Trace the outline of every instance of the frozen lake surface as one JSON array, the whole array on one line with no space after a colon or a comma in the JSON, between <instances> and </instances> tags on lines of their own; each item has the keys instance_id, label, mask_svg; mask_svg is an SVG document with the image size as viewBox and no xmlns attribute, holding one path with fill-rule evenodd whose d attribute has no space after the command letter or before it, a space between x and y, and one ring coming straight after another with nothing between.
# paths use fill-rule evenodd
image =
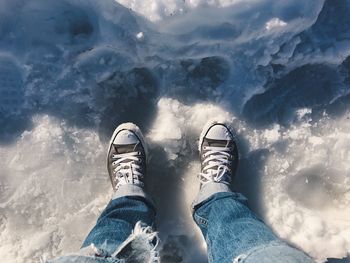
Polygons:
<instances>
[{"instance_id":1,"label":"frozen lake surface","mask_svg":"<svg viewBox=\"0 0 350 263\"><path fill-rule=\"evenodd\" d=\"M204 243L192 221L189 206L198 188L196 176L199 171L197 140L202 127L208 119L219 116L231 119L237 133L241 159L235 184L236 189L247 196L253 209L269 224L280 237L301 248L319 262L325 262L329 258L349 257L350 246L350 0L279 1L267 0L188 0L117 0L62 0L58 1L36 0L0 0L0 256L2 261L11 263L36 262L77 250L112 194L105 163L108 139L117 125L126 121L136 122L143 130L150 145L150 157L148 187L158 206L158 225L163 246L161 253L164 262L206 262ZM350 262L348 258L330 262Z\"/></svg>"}]
</instances>

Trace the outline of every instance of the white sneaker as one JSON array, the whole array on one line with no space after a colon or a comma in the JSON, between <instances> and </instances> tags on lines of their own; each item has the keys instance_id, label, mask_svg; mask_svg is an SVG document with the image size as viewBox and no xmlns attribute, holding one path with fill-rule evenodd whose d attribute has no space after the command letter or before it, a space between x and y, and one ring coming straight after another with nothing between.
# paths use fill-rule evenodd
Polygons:
<instances>
[{"instance_id":1,"label":"white sneaker","mask_svg":"<svg viewBox=\"0 0 350 263\"><path fill-rule=\"evenodd\" d=\"M147 159L146 161L147 151L145 141L139 127L132 123L123 123L116 128L110 141L109 146L107 160L107 167L113 189L117 190L119 186L128 184L137 185L143 187L144 185L143 180L146 173L146 167Z\"/></svg>"},{"instance_id":2,"label":"white sneaker","mask_svg":"<svg viewBox=\"0 0 350 263\"><path fill-rule=\"evenodd\" d=\"M212 121L210 123L206 124L202 131L199 143L200 158L201 164L201 173L198 175L201 183L200 186L201 187L210 182L223 183L229 185L234 177L238 164L238 151L234 136L228 125L222 122Z\"/></svg>"}]
</instances>

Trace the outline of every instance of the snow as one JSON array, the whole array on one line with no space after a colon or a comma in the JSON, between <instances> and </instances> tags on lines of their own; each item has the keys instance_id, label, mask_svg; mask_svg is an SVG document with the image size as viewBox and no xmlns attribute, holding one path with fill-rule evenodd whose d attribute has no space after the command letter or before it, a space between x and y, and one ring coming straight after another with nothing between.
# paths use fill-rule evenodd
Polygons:
<instances>
[{"instance_id":1,"label":"snow","mask_svg":"<svg viewBox=\"0 0 350 263\"><path fill-rule=\"evenodd\" d=\"M137 33L136 37L141 40L142 38L143 40L144 36L143 32L138 32L140 33Z\"/></svg>"},{"instance_id":2,"label":"snow","mask_svg":"<svg viewBox=\"0 0 350 263\"><path fill-rule=\"evenodd\" d=\"M350 255L350 87L350 2L340 0L288 1L256 0L195 0L93 1L65 0L48 3L44 0L0 0L0 242L0 257L7 262L36 262L77 250L112 194L105 166L105 157L109 137L119 123L131 120L142 128L150 145L150 168L149 189L158 205L158 226L164 246L161 254L171 256L180 255L184 262L206 262L205 245L191 218L189 206L198 189L197 174L199 170L197 143L202 126L210 119L219 117L230 120L237 133L241 159L235 186L247 196L253 209L283 238L301 248L319 262Z\"/></svg>"},{"instance_id":3,"label":"snow","mask_svg":"<svg viewBox=\"0 0 350 263\"><path fill-rule=\"evenodd\" d=\"M350 201L344 194L349 191L349 169L348 158L350 151L347 145L339 146L339 141L349 141L350 127L345 118L319 121L316 130L314 124L308 127L301 127L295 126L290 129L298 134L298 138L290 139L288 135L289 129L284 132L282 141L288 141L288 148L273 147L270 152L270 156L266 163L268 168L263 179L263 191L264 201L268 211L267 220L282 237L290 240L297 245L307 250L313 257L318 258L327 250L330 244L337 244L332 253L334 257L345 257L349 247L349 237L347 233L349 226L349 215L348 206ZM289 165L284 168L282 163L287 161ZM343 155L338 155L343 150L347 152ZM329 129L330 125L334 129ZM281 205L286 201L287 201L285 205ZM280 193L277 197L276 192Z\"/></svg>"},{"instance_id":4,"label":"snow","mask_svg":"<svg viewBox=\"0 0 350 263\"><path fill-rule=\"evenodd\" d=\"M288 24L282 20L281 20L278 18L273 18L267 22L265 26L266 29L269 30L270 30L286 26Z\"/></svg>"}]
</instances>

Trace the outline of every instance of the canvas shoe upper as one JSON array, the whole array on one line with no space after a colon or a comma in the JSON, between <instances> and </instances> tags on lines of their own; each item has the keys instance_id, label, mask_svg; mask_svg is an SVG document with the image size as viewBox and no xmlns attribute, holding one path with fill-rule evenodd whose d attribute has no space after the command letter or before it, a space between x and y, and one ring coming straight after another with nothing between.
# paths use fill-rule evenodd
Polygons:
<instances>
[{"instance_id":1,"label":"canvas shoe upper","mask_svg":"<svg viewBox=\"0 0 350 263\"><path fill-rule=\"evenodd\" d=\"M234 136L227 124L214 121L207 124L204 128L202 132L199 144L201 167L201 173L198 175L202 186L209 182L223 183L229 185L234 177L238 164L238 151Z\"/></svg>"},{"instance_id":2,"label":"canvas shoe upper","mask_svg":"<svg viewBox=\"0 0 350 263\"><path fill-rule=\"evenodd\" d=\"M120 185L131 184L143 187L144 185L143 179L146 173L146 145L142 134L139 128L135 124L129 123L125 123L118 126L115 130L110 141L109 146L107 160L107 167L113 189L117 190Z\"/></svg>"}]
</instances>

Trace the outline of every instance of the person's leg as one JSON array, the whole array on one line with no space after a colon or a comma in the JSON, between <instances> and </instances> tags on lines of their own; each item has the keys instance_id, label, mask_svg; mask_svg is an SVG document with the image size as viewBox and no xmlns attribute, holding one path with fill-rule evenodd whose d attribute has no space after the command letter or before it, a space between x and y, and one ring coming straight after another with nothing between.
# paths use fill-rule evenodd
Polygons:
<instances>
[{"instance_id":1,"label":"person's leg","mask_svg":"<svg viewBox=\"0 0 350 263\"><path fill-rule=\"evenodd\" d=\"M199 196L205 199L194 204L194 219L201 230L207 244L208 256L209 262L222 263L242 262L267 263L275 263L280 262L291 263L314 262L302 252L289 246L283 242L248 208L247 201L241 194L231 192L225 185L218 183L212 183L204 186L200 192Z\"/></svg>"},{"instance_id":2,"label":"person's leg","mask_svg":"<svg viewBox=\"0 0 350 263\"><path fill-rule=\"evenodd\" d=\"M130 123L126 123L117 127L113 134L109 145L107 161L107 165L108 171L114 192L112 199L107 206L98 219L96 224L88 235L79 251L56 259L50 262L62 263L75 262L108 263L106 262L131 262L135 263L154 262L159 262L158 252L156 250L158 243L157 233L153 231L152 227L154 223L155 215L155 209L152 203L145 193L143 179L146 174L147 152L146 146L141 131L136 125Z\"/></svg>"},{"instance_id":3,"label":"person's leg","mask_svg":"<svg viewBox=\"0 0 350 263\"><path fill-rule=\"evenodd\" d=\"M154 226L155 210L153 206L146 198L135 193L131 192L129 196L116 196L116 198L112 199L107 206L98 219L96 224L88 235L83 243L82 248L93 244L98 248L106 251L111 254L129 237L137 222L140 221L149 226Z\"/></svg>"},{"instance_id":4,"label":"person's leg","mask_svg":"<svg viewBox=\"0 0 350 263\"><path fill-rule=\"evenodd\" d=\"M291 247L277 237L268 226L265 225L248 207L246 198L240 194L231 192L229 185L234 176L238 163L237 147L232 133L226 124L210 123L203 130L200 141L200 154L202 167L200 175L201 186L198 194L192 206L194 219L200 229L207 244L208 258L210 263L230 263L234 262L265 263L272 263L283 262L290 263L313 262L309 257L302 252L296 249Z\"/></svg>"},{"instance_id":5,"label":"person's leg","mask_svg":"<svg viewBox=\"0 0 350 263\"><path fill-rule=\"evenodd\" d=\"M98 219L95 225L82 244L82 248L86 248L91 247L100 253L108 255L112 255L136 230L135 226L138 222L142 222L142 229L151 229L147 226L153 227L155 218L155 209L153 204L144 192L144 185L143 180L146 173L147 154L146 145L141 132L137 126L129 123L118 126L114 132L109 145L107 161L107 166L112 185L114 192L112 199L107 206ZM152 238L153 234L148 233L150 238Z\"/></svg>"}]
</instances>

